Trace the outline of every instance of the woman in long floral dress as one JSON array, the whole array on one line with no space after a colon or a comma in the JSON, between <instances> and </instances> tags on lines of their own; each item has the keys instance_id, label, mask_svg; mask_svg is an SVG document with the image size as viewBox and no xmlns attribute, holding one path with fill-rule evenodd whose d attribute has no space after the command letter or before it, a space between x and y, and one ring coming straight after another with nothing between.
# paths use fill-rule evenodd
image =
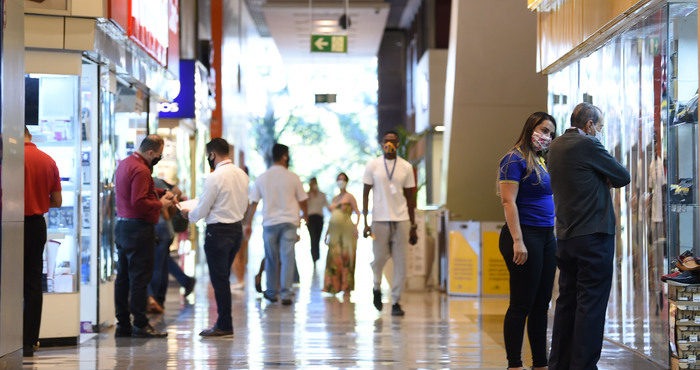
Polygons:
<instances>
[{"instance_id":1,"label":"woman in long floral dress","mask_svg":"<svg viewBox=\"0 0 700 370\"><path fill-rule=\"evenodd\" d=\"M335 294L341 292L348 294L354 289L354 277L357 237L358 239L357 225L360 220L360 214L355 197L345 190L349 179L345 173L340 173L337 177L337 183L340 190L339 194L334 197L330 206L331 214L326 239L328 246L323 292ZM353 222L351 217L353 213L357 213L357 222Z\"/></svg>"}]
</instances>

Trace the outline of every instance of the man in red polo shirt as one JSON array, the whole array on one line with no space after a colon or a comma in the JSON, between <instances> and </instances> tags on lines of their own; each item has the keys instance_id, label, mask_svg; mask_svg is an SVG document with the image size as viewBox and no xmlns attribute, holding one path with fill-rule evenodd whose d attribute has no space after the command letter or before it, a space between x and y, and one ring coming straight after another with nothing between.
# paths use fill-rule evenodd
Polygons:
<instances>
[{"instance_id":1,"label":"man in red polo shirt","mask_svg":"<svg viewBox=\"0 0 700 370\"><path fill-rule=\"evenodd\" d=\"M34 350L38 340L43 300L42 283L43 255L44 247L47 240L47 229L44 214L48 212L50 207L60 207L62 202L60 176L55 161L48 155L37 148L31 141L32 136L25 126L24 137L24 143L25 159L24 163L25 187L24 240L24 280L23 333L23 356L33 356Z\"/></svg>"},{"instance_id":2,"label":"man in red polo shirt","mask_svg":"<svg viewBox=\"0 0 700 370\"><path fill-rule=\"evenodd\" d=\"M165 337L168 333L155 330L150 324L146 316L147 296L147 286L152 276L156 240L155 227L162 209L166 209L175 201L171 192L155 188L152 177L152 168L162 157L164 142L159 135L149 135L142 141L138 150L120 162L115 173L115 184L117 219L115 234L118 254L117 277L115 283L115 305L117 322L115 337L140 337L144 338ZM133 326L131 320L133 314Z\"/></svg>"}]
</instances>

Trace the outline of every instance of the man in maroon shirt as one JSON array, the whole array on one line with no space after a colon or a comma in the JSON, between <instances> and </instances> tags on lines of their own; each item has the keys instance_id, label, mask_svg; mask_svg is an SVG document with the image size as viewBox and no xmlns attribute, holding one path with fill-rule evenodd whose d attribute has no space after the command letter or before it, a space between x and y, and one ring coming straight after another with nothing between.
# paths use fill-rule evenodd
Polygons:
<instances>
[{"instance_id":1,"label":"man in maroon shirt","mask_svg":"<svg viewBox=\"0 0 700 370\"><path fill-rule=\"evenodd\" d=\"M47 240L47 229L44 214L48 212L50 207L60 207L62 202L60 176L55 161L48 155L37 148L31 141L32 136L25 126L24 141L25 161L24 159L25 191L24 232L24 280L23 333L23 356L33 356L34 350L38 340L43 300L42 283L43 255L44 247Z\"/></svg>"},{"instance_id":2,"label":"man in maroon shirt","mask_svg":"<svg viewBox=\"0 0 700 370\"><path fill-rule=\"evenodd\" d=\"M115 305L117 322L115 337L140 337L147 338L168 336L166 332L157 331L150 324L146 316L147 294L147 286L152 276L156 240L155 227L162 209L169 207L173 202L173 194L163 189L157 189L151 176L152 168L162 157L164 142L158 135L149 135L142 142L138 150L120 162L115 173L115 184L117 219L115 232L118 256L117 275L115 283ZM133 314L133 326L129 316Z\"/></svg>"}]
</instances>

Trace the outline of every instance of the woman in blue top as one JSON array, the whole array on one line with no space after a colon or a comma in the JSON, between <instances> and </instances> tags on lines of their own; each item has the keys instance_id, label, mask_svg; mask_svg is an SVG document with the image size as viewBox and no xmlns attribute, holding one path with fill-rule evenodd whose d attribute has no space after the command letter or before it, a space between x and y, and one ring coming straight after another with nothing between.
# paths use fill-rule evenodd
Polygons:
<instances>
[{"instance_id":1,"label":"woman in blue top","mask_svg":"<svg viewBox=\"0 0 700 370\"><path fill-rule=\"evenodd\" d=\"M504 319L504 337L509 369L522 369L521 351L526 320L528 334L533 360L533 369L547 369L547 313L551 297L556 266L555 254L556 242L554 235L554 206L550 180L544 159L544 154L555 135L556 123L552 116L544 112L534 112L526 121L520 136L515 145L500 161L498 180L498 188L505 214L506 224L500 233L499 248L510 272L510 303Z\"/></svg>"}]
</instances>

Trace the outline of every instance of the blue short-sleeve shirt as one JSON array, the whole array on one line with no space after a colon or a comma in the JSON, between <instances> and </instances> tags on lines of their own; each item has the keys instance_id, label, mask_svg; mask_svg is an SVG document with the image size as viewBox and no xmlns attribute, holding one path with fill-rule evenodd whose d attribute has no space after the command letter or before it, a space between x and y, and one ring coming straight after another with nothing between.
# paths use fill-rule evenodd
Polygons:
<instances>
[{"instance_id":1,"label":"blue short-sleeve shirt","mask_svg":"<svg viewBox=\"0 0 700 370\"><path fill-rule=\"evenodd\" d=\"M520 224L528 226L549 227L554 226L554 205L549 173L547 171L544 161L540 160L537 164L541 168L539 180L534 169L526 178L527 168L527 164L525 159L520 151L514 150L506 155L501 161L499 169L499 182L510 182L519 184L519 188L516 200L516 205L518 209Z\"/></svg>"}]
</instances>

